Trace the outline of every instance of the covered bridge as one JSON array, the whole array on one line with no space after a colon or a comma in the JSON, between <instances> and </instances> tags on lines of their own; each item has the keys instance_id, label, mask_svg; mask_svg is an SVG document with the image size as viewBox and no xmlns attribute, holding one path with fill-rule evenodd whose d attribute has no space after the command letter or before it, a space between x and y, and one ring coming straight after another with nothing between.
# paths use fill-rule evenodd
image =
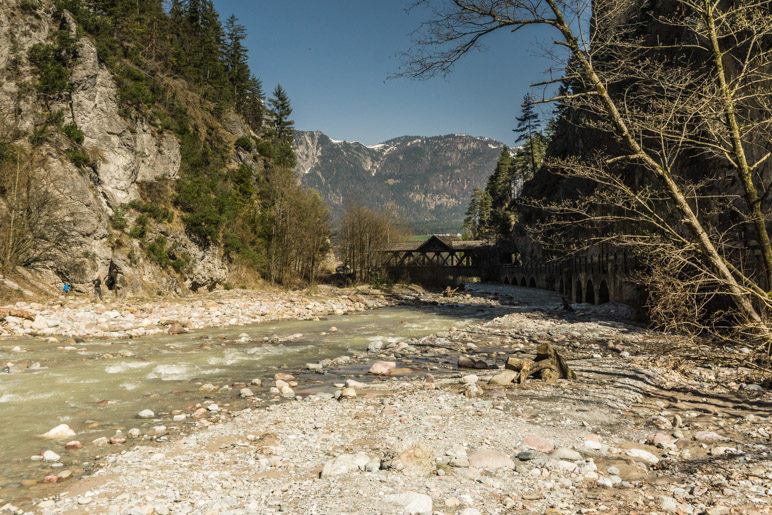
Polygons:
<instances>
[{"instance_id":1,"label":"covered bridge","mask_svg":"<svg viewBox=\"0 0 772 515\"><path fill-rule=\"evenodd\" d=\"M403 242L390 245L382 249L384 255L383 266L394 279L408 277L414 280L428 280L439 281L462 277L479 277L483 279L497 279L497 247L492 242L481 240L463 240L453 235L433 234L425 242Z\"/></svg>"}]
</instances>

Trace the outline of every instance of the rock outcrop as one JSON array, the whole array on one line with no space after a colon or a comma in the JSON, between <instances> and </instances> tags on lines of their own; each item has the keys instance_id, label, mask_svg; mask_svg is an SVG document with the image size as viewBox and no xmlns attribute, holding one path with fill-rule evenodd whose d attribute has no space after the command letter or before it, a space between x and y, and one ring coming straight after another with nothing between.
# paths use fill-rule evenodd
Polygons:
<instances>
[{"instance_id":1,"label":"rock outcrop","mask_svg":"<svg viewBox=\"0 0 772 515\"><path fill-rule=\"evenodd\" d=\"M0 111L5 129L16 131L20 135L13 143L27 148L35 161L35 166L50 184L51 197L61 208L60 213L71 222L66 244L53 251L52 258L32 269L26 268L17 270L19 277L50 291L60 288L62 281L70 282L74 291L87 292L93 279L100 274L107 288L125 293L154 292L158 290L180 293L189 289L212 288L225 282L229 272L220 248L202 246L188 238L181 223L171 223L166 227L149 227L145 242L161 236L180 253L189 256L189 265L183 273L175 273L147 259L138 240L121 240L111 228L110 218L128 202L142 198L142 185L160 181L174 181L178 176L181 164L180 144L173 134L159 131L154 123L122 105L118 87L111 72L100 59L94 42L80 31L73 16L65 10L60 16L51 0L45 0L33 9L25 9L15 2L0 2ZM33 45L52 43L60 30L68 30L76 40L70 71L68 93L45 101L33 86L37 80L34 67L27 57ZM86 167L76 167L67 156L68 140L54 129L33 147L28 141L34 130L46 124L49 116L60 111L60 126L72 123L83 133L82 149L91 162ZM227 115L224 129L235 136L251 133L236 115ZM138 214L125 213L127 223L133 223Z\"/></svg>"}]
</instances>

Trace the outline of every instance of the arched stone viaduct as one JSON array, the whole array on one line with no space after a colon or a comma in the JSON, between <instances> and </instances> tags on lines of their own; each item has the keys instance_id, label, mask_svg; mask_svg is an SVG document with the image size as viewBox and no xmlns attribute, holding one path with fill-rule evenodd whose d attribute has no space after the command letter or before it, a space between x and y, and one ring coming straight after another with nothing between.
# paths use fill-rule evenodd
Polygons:
<instances>
[{"instance_id":1,"label":"arched stone viaduct","mask_svg":"<svg viewBox=\"0 0 772 515\"><path fill-rule=\"evenodd\" d=\"M616 252L612 254L604 253L592 255L583 255L561 260L542 263L533 263L521 265L500 265L500 281L506 284L539 288L556 291L567 297L574 303L600 304L608 302L617 302L635 305L640 303L640 293L629 279L629 273L636 269L635 258L622 252Z\"/></svg>"}]
</instances>

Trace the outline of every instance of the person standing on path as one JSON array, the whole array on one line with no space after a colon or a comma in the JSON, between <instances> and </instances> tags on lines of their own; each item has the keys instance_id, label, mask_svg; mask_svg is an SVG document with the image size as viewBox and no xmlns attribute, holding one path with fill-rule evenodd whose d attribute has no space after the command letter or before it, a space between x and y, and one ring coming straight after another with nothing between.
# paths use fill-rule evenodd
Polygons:
<instances>
[{"instance_id":1,"label":"person standing on path","mask_svg":"<svg viewBox=\"0 0 772 515\"><path fill-rule=\"evenodd\" d=\"M68 298L69 294L70 288L69 284L65 282L63 286L63 291L65 298Z\"/></svg>"},{"instance_id":2,"label":"person standing on path","mask_svg":"<svg viewBox=\"0 0 772 515\"><path fill-rule=\"evenodd\" d=\"M97 278L93 281L92 282L94 286L94 295L95 301L97 297L98 297L101 303L102 299L102 289L101 287L102 283L101 276L97 276Z\"/></svg>"}]
</instances>

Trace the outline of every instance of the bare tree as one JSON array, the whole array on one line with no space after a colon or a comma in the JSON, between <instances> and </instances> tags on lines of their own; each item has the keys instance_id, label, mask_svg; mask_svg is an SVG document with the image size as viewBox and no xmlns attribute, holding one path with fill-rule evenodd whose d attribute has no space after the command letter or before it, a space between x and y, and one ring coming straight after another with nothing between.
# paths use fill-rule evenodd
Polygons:
<instances>
[{"instance_id":1,"label":"bare tree","mask_svg":"<svg viewBox=\"0 0 772 515\"><path fill-rule=\"evenodd\" d=\"M550 98L545 94L539 102L561 101L578 114L574 119L608 138L595 155L581 160L552 161L551 168L572 177L593 181L597 188L593 196L552 208L553 214L597 228L613 226L612 232L595 231L598 239L615 238L666 253L668 267L680 262L682 270L698 271L702 287L709 282L716 292L729 295L734 302L736 323L770 344L768 315L772 306L767 291L772 285L772 251L767 230L764 203L771 185L763 169L770 155L768 144L771 126L772 4L769 0L735 1L701 0L674 0L654 20L633 0L560 1L556 0L424 0L416 3L432 8L433 18L420 26L402 75L424 77L445 72L489 34L502 30L517 31L534 24L554 29L554 46L548 49L567 71L564 77L536 85L543 87L565 80L572 82L572 90ZM698 158L713 170L712 178L732 175L740 185L739 195L720 195L706 187L704 174L690 173L688 162ZM748 254L727 230L750 224L762 256L760 278L755 275L756 268L742 258ZM645 26L657 23L669 30L646 32ZM667 40L658 39L661 34L673 35Z\"/></svg>"},{"instance_id":2,"label":"bare tree","mask_svg":"<svg viewBox=\"0 0 772 515\"><path fill-rule=\"evenodd\" d=\"M5 144L5 157L0 164L0 218L4 221L0 226L0 268L5 276L17 266L29 267L50 265L67 257L75 229L77 216L51 172L47 170L35 152L16 145Z\"/></svg>"},{"instance_id":3,"label":"bare tree","mask_svg":"<svg viewBox=\"0 0 772 515\"><path fill-rule=\"evenodd\" d=\"M375 211L359 204L348 205L341 223L341 229L340 246L345 262L351 269L355 279L363 281L370 280L382 265L382 255L381 250L390 243L394 243L400 239L399 232L395 224L395 215L388 210Z\"/></svg>"}]
</instances>

